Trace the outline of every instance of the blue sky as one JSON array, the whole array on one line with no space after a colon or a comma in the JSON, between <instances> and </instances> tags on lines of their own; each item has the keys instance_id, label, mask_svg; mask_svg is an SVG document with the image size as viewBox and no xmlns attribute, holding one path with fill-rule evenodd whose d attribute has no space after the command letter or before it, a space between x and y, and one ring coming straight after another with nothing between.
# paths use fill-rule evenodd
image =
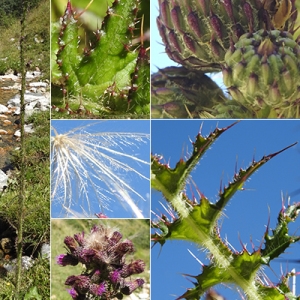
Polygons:
<instances>
[{"instance_id":1,"label":"blue sky","mask_svg":"<svg viewBox=\"0 0 300 300\"><path fill-rule=\"evenodd\" d=\"M75 128L83 126L87 124L94 123L95 125L85 128L85 130L91 134L101 132L112 132L143 133L150 134L150 123L146 120L120 120L98 121L92 120L88 121L78 120L52 120L51 124L60 133L65 133ZM143 211L144 217L149 217L150 193L150 182L132 174L131 173L125 174L118 170L114 170L115 174L119 174L128 182L130 186L142 195L146 201L140 199L134 195L132 195L132 199L136 202L138 207ZM150 140L144 139L147 143L140 143L136 146L125 147L120 144L120 147L110 147L110 148L132 155L149 162L150 150ZM111 201L109 206L112 212L106 210L104 213L110 217L114 217L129 218L134 217L131 211L125 208L113 194L114 201ZM149 178L149 165L133 163L131 159L117 156L113 157L127 164L136 169ZM51 211L53 217L65 217L61 210L61 205L55 202L52 202ZM96 201L93 192L90 188L89 190L92 206L91 210L95 213L100 212L98 201ZM72 209L78 212L82 211L79 206L82 205L81 199L77 199L79 200L74 202ZM106 189L106 187L102 182L100 186ZM50 135L54 135L53 130Z\"/></svg>"},{"instance_id":2,"label":"blue sky","mask_svg":"<svg viewBox=\"0 0 300 300\"><path fill-rule=\"evenodd\" d=\"M227 236L229 242L238 250L242 249L240 241L247 245L247 249L251 251L250 236L257 248L261 241L270 215L270 229L275 227L282 203L281 192L285 197L299 189L300 179L300 146L296 145L272 159L251 176L244 186L245 190L237 193L230 201L222 224L221 237ZM224 184L233 178L236 162L238 167L246 168L254 157L257 162L264 155L276 152L295 142L300 140L300 121L284 120L256 120L254 121L241 121L222 135L206 153L192 174L192 178L201 192L213 202L216 201L221 179ZM186 288L190 288L194 285L183 277L182 273L196 275L201 273L201 265L188 253L188 248L204 263L209 263L200 248L190 243L174 241L165 244L161 250L159 244L153 248L151 257L152 265L152 299L174 299L184 293ZM197 134L203 122L202 134L206 135L216 127L226 127L234 121L198 120L153 120L151 129L152 135L152 145L151 150L153 154L163 155L165 161L173 167L180 158L184 158L191 149L191 142ZM281 262L277 261L271 264L272 269L266 267L265 271L274 282L278 282L281 273L280 268L290 270L294 267L299 271L300 265L285 261ZM165 211L158 202L166 203L160 193L152 190L152 211L157 213ZM300 242L292 246L282 258L287 259L299 259ZM239 295L222 286L219 291L228 299L240 299ZM300 231L300 219L290 226L290 232L299 235ZM296 194L291 198L291 202L300 201L300 194ZM300 293L299 287L296 292Z\"/></svg>"}]
</instances>

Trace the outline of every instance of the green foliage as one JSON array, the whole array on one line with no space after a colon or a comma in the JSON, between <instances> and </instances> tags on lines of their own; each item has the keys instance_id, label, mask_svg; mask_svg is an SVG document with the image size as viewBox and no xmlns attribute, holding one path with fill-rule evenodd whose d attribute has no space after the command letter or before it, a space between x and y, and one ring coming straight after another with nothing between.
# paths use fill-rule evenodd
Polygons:
<instances>
[{"instance_id":1,"label":"green foliage","mask_svg":"<svg viewBox=\"0 0 300 300\"><path fill-rule=\"evenodd\" d=\"M243 290L248 300L273 299L284 300L291 293L286 283L286 277L282 277L281 290L274 286L266 286L257 279L259 270L263 265L269 265L271 261L281 255L294 243L300 240L300 236L289 234L288 224L296 219L300 212L300 203L290 204L286 208L282 207L279 214L277 224L270 235L268 226L264 234L265 243L260 245L258 249L249 252L244 245L241 252L234 251L230 246L230 241L224 241L220 235L220 220L230 200L243 186L250 176L271 159L295 145L295 143L277 152L264 156L258 161L253 160L248 168L236 171L232 180L228 185L220 189L217 201L213 203L200 192L200 204L192 200L183 192L193 169L215 141L237 123L233 124L225 128L217 128L206 137L199 133L193 143L193 149L190 156L185 160L181 159L172 170L168 165L160 163L160 156L152 156L152 164L151 168L152 178L151 185L153 189L161 192L176 214L171 214L171 220L165 215L161 216L158 221L153 221L151 226L157 230L152 235L153 243L162 245L171 240L182 240L195 243L206 251L210 260L209 264L203 266L202 273L196 276L188 275L194 279L194 288L189 289L177 299L198 299L211 288L218 284L234 284ZM289 299L296 299L296 296L289 296Z\"/></svg>"},{"instance_id":2,"label":"green foliage","mask_svg":"<svg viewBox=\"0 0 300 300\"><path fill-rule=\"evenodd\" d=\"M49 65L50 55L49 51L50 47L49 22L49 1L43 0L38 2L38 6L31 9L27 13L24 45L25 51L24 55L25 63L30 62L29 70L34 70L37 66L43 73L43 78L50 78ZM19 42L20 36L20 20L10 17L7 14L4 19L9 18L9 23L7 28L1 28L0 60L0 74L4 74L7 70L11 69L15 72L20 72Z\"/></svg>"},{"instance_id":3,"label":"green foliage","mask_svg":"<svg viewBox=\"0 0 300 300\"><path fill-rule=\"evenodd\" d=\"M99 20L103 17L101 29L97 26L92 39L87 32L86 35L90 41L86 43L83 49L79 45L81 41L77 38L80 34L79 29L81 25L80 18L81 14L73 8L73 3L69 2L60 22L52 23L52 55L51 59L52 75L52 82L57 85L61 85L64 93L68 100L66 107L62 98L52 98L52 104L59 107L59 111L63 111L80 114L84 112L88 115L126 115L136 118L149 115L150 94L149 96L150 80L149 57L142 39L139 44L132 45L133 39L140 35L140 30L145 30L138 27L142 14L140 1L134 0L121 2L117 1L113 2L111 7L107 9L106 16L99 16Z\"/></svg>"},{"instance_id":4,"label":"green foliage","mask_svg":"<svg viewBox=\"0 0 300 300\"><path fill-rule=\"evenodd\" d=\"M26 171L25 177L26 183L26 187L25 194L26 198L24 211L23 230L23 242L32 246L37 247L43 242L49 242L50 238L50 186L49 155L50 157L49 143L50 121L49 112L41 112L31 116L27 121L34 123L35 129L35 133L27 136L25 140L25 151L26 155L25 159ZM15 149L12 159L12 163L15 167L12 174L8 187L0 196L0 205L1 217L9 222L16 229L20 210L17 199L19 191L19 183L15 178L19 175L20 151ZM23 274L21 281L21 294L24 295L29 291L30 287L36 286L42 299L49 298L50 281L49 270L49 263L47 259L38 259L34 267ZM15 283L13 277L10 276L0 279L0 299L11 299L15 291Z\"/></svg>"}]
</instances>

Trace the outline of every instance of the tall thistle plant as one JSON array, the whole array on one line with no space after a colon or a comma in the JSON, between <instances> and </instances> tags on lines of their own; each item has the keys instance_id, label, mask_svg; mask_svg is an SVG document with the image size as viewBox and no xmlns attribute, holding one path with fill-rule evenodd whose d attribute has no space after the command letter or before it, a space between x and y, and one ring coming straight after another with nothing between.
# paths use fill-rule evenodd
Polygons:
<instances>
[{"instance_id":1,"label":"tall thistle plant","mask_svg":"<svg viewBox=\"0 0 300 300\"><path fill-rule=\"evenodd\" d=\"M52 122L51 153L52 209L52 216L57 217L61 216L92 217L98 214L110 217L130 217L145 218L149 217L149 154L150 150L149 141L149 122L141 120L129 121L81 121L78 127L78 121L61 121L57 120ZM70 125L70 130L66 132L66 126ZM130 128L131 132L126 132L125 128ZM117 131L111 131L113 127Z\"/></svg>"},{"instance_id":2,"label":"tall thistle plant","mask_svg":"<svg viewBox=\"0 0 300 300\"><path fill-rule=\"evenodd\" d=\"M110 1L110 7L105 1L94 6L99 9L92 9L92 0L84 10L76 9L76 1L68 0L63 15L52 23L52 57L51 61L52 73L52 82L54 86L52 102L54 110L60 113L59 117L65 117L69 114L77 114L89 117L112 117L116 115L120 117L143 118L149 116L150 88L149 42L144 39L144 32L149 26L149 4L147 0ZM87 18L83 17L89 13L96 13L96 24L92 31L88 31ZM55 90L59 96L55 98ZM82 28L84 32L81 36Z\"/></svg>"},{"instance_id":3,"label":"tall thistle plant","mask_svg":"<svg viewBox=\"0 0 300 300\"><path fill-rule=\"evenodd\" d=\"M183 121L152 121L153 140L152 145L151 185L153 189L152 210L154 214L152 224L153 230L152 239L153 243L152 258L153 285L152 296L167 299L175 295L179 299L211 299L212 290L222 285L238 292L234 299L300 299L292 293L291 281L298 273L292 270L292 261L283 268L275 271L278 258L283 258L286 252L287 261L298 248L300 238L295 221L300 211L300 202L296 203L284 194L288 191L292 192L299 183L296 178L299 167L299 153L297 152L295 139L290 132L298 128L295 122L256 121L252 122L243 121L239 123L220 121L226 125L217 126L215 121L204 121L200 127L199 122ZM180 137L196 131L197 127L201 129L194 139L191 135L189 144L183 147ZM177 282L178 272L182 272L189 281ZM276 132L276 137L263 140L271 132ZM227 180L229 174L223 172L230 166L233 173ZM250 165L244 162L244 156L249 157ZM238 149L239 157L236 158L234 149ZM265 148L274 151L267 155ZM169 285L164 282L163 278L168 278ZM188 251L192 246L194 250L189 255ZM257 147L254 156L252 147ZM161 284L166 284L166 289L162 288ZM177 139L173 139L175 130ZM223 292L229 294L223 286Z\"/></svg>"}]
</instances>

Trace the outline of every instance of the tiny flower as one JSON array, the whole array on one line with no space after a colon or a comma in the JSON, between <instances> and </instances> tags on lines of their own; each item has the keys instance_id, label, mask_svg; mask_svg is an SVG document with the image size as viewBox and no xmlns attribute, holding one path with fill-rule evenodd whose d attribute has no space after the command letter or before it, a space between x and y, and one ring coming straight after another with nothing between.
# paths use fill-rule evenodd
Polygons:
<instances>
[{"instance_id":1,"label":"tiny flower","mask_svg":"<svg viewBox=\"0 0 300 300\"><path fill-rule=\"evenodd\" d=\"M135 290L139 287L140 287L144 284L144 280L142 279L136 279L136 280L129 282L125 282L124 286L121 288L121 292L125 295L129 295Z\"/></svg>"},{"instance_id":2,"label":"tiny flower","mask_svg":"<svg viewBox=\"0 0 300 300\"><path fill-rule=\"evenodd\" d=\"M72 255L68 254L65 255L63 254L60 255L56 257L57 264L61 265L62 266L70 265L75 266L79 263L78 259Z\"/></svg>"},{"instance_id":3,"label":"tiny flower","mask_svg":"<svg viewBox=\"0 0 300 300\"><path fill-rule=\"evenodd\" d=\"M106 215L100 212L101 213L96 213L95 215L99 218L108 218Z\"/></svg>"}]
</instances>

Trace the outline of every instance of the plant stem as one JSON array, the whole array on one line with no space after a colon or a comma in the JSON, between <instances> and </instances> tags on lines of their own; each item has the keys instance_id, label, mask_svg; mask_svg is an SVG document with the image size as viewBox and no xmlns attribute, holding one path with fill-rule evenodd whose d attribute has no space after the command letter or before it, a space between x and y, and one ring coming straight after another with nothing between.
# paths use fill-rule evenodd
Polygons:
<instances>
[{"instance_id":1,"label":"plant stem","mask_svg":"<svg viewBox=\"0 0 300 300\"><path fill-rule=\"evenodd\" d=\"M17 242L16 246L17 250L17 257L16 280L16 290L15 299L20 299L20 286L21 282L22 262L22 251L23 229L24 210L25 196L25 136L24 132L25 116L25 104L24 97L26 85L26 73L24 59L24 51L25 25L25 21L28 4L27 0L22 0L22 15L20 23L21 23L20 46L20 62L21 82L20 105L21 143L20 154L20 174L19 181L20 185L18 201L19 201L19 214L18 223Z\"/></svg>"}]
</instances>

